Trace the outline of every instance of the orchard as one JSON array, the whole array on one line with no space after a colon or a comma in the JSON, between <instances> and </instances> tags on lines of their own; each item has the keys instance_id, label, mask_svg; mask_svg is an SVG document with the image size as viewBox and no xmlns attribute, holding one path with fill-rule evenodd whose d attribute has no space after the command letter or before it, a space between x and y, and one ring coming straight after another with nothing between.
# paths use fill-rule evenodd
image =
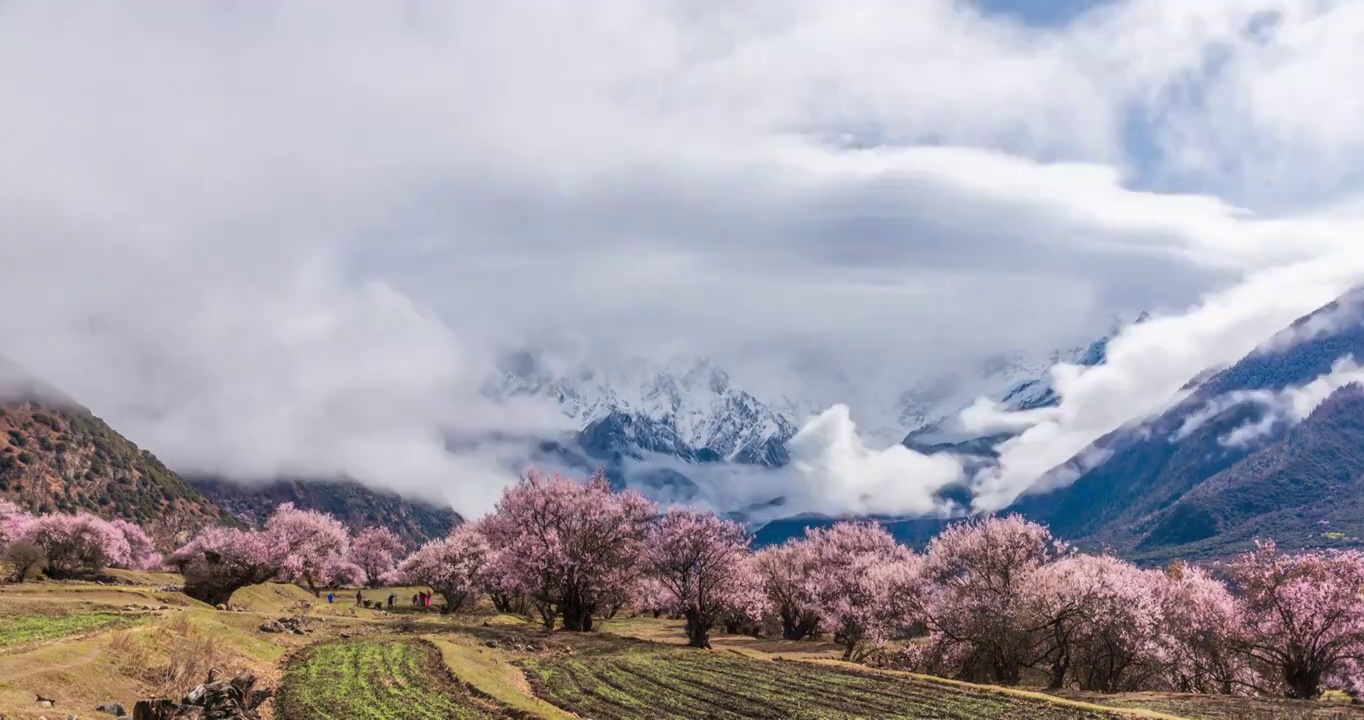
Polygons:
<instances>
[{"instance_id":1,"label":"orchard","mask_svg":"<svg viewBox=\"0 0 1364 720\"><path fill-rule=\"evenodd\" d=\"M1106 692L1156 691L1314 698L1331 688L1357 696L1364 684L1364 554L1352 551L1284 552L1268 541L1226 565L1201 567L1178 562L1163 570L1139 568L1114 556L1080 553L1020 516L975 518L948 527L920 554L900 544L878 524L841 522L755 553L743 526L708 513L679 509L662 510L638 493L614 491L599 473L584 481L531 473L506 490L491 515L417 548L408 548L387 528L363 528L353 537L333 516L284 504L259 529L209 527L163 559L144 530L122 520L107 521L86 513L33 515L0 500L0 556L17 582L41 573L52 579L96 577L106 569L172 570L184 576L184 593L212 605L226 604L240 588L271 582L295 583L315 593L335 587L429 586L444 612L464 611L485 597L497 611L520 614L552 631L587 632L622 611L682 620L687 645L708 649L715 632L740 633L796 641L822 638L839 644L844 658L973 682Z\"/></svg>"}]
</instances>

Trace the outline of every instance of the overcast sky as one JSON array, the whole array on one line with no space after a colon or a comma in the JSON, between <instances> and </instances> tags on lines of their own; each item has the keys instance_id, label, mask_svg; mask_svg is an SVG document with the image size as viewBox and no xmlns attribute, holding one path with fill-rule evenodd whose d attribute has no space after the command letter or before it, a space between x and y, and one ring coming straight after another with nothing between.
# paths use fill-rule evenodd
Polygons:
<instances>
[{"instance_id":1,"label":"overcast sky","mask_svg":"<svg viewBox=\"0 0 1364 720\"><path fill-rule=\"evenodd\" d=\"M347 472L375 483L446 498L468 513L486 508L507 478L494 448L453 456L440 445L441 429L552 431L562 425L553 407L488 405L476 392L498 350L572 337L603 363L684 351L714 357L736 375L779 383L790 396L828 397L818 378L792 370L812 348L898 395L889 378L944 369L993 351L1057 348L1145 308L1158 317L1122 336L1107 368L1060 372L1063 407L1031 425L994 474L976 479L983 507L1000 504L1120 422L1153 411L1196 371L1246 352L1283 324L1363 279L1364 96L1350 90L1364 74L1364 4L1321 0L1113 1L780 0L283 2L65 2L4 0L0 16L0 351L58 385L177 468L253 475ZM849 500L848 509L916 511L950 467L861 445L847 413L831 412L801 437L802 482Z\"/></svg>"}]
</instances>

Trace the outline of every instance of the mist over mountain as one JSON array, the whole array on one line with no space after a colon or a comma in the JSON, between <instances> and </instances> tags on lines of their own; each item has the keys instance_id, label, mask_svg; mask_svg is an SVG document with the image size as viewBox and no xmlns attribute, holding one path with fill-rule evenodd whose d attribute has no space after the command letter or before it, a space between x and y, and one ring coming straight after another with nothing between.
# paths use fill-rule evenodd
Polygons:
<instances>
[{"instance_id":1,"label":"mist over mountain","mask_svg":"<svg viewBox=\"0 0 1364 720\"><path fill-rule=\"evenodd\" d=\"M1364 444L1359 418L1363 377L1354 358L1364 356L1364 292L1356 290L1293 322L1240 360L1190 388L1166 413L1108 434L1094 445L1107 459L1082 473L1064 489L1021 499L1012 509L1050 524L1058 533L1089 545L1111 547L1121 552L1153 560L1184 556L1225 555L1248 548L1255 537L1273 537L1298 546L1357 545L1364 534L1355 518L1364 463L1357 452Z\"/></svg>"},{"instance_id":2,"label":"mist over mountain","mask_svg":"<svg viewBox=\"0 0 1364 720\"><path fill-rule=\"evenodd\" d=\"M1364 18L1347 3L1112 3L1047 26L950 0L721 6L550 7L524 2L405 7L302 4L277 13L229 2L150 13L103 6L74 22L60 4L11 0L0 29L0 129L13 141L0 172L0 350L177 472L259 484L282 478L352 478L366 487L480 516L529 465L581 472L603 464L617 482L754 520L804 514L937 518L1005 509L1115 465L1108 436L1164 417L1213 369L1230 368L1276 332L1363 281L1364 122L1350 96ZM1109 333L1111 317L1152 316ZM508 349L532 350L530 361L508 362ZM1085 357L1102 335L1104 363ZM1215 510L1216 527L1241 523Z\"/></svg>"}]
</instances>

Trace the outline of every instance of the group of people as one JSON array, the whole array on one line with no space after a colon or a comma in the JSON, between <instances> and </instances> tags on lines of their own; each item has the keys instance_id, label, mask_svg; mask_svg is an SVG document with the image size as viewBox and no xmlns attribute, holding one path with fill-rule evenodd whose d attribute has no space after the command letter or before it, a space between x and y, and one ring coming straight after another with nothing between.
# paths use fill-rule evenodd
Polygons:
<instances>
[{"instance_id":1,"label":"group of people","mask_svg":"<svg viewBox=\"0 0 1364 720\"><path fill-rule=\"evenodd\" d=\"M412 601L413 603L413 607L420 607L429 608L431 605L432 597L432 593L426 592L419 592L413 596Z\"/></svg>"},{"instance_id":2,"label":"group of people","mask_svg":"<svg viewBox=\"0 0 1364 720\"><path fill-rule=\"evenodd\" d=\"M386 605L388 609L392 609L396 607L396 595L391 593L387 597ZM364 600L362 591L358 589L355 597L357 606L364 605ZM327 599L328 604L334 604L335 600L335 593L328 592ZM417 604L414 596L414 606ZM428 598L428 607L429 605L429 596Z\"/></svg>"}]
</instances>

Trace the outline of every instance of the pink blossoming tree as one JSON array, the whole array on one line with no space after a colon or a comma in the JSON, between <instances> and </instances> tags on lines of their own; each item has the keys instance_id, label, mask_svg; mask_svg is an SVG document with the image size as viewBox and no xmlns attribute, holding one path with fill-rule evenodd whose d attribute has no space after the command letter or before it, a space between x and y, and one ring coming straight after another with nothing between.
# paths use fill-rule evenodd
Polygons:
<instances>
[{"instance_id":1,"label":"pink blossoming tree","mask_svg":"<svg viewBox=\"0 0 1364 720\"><path fill-rule=\"evenodd\" d=\"M1144 571L1112 556L1075 554L1042 567L1031 575L1024 599L1024 614L1033 613L1031 624L1038 629L1038 646L1034 656L1051 670L1051 688L1060 688L1069 677L1083 690L1111 692L1150 687L1161 672L1164 646L1160 643L1165 623L1160 593L1166 578L1158 571Z\"/></svg>"},{"instance_id":2,"label":"pink blossoming tree","mask_svg":"<svg viewBox=\"0 0 1364 720\"><path fill-rule=\"evenodd\" d=\"M909 549L901 545L880 525L869 523L839 522L828 528L807 530L805 539L815 571L806 573L801 581L808 586L804 594L812 599L812 607L825 627L844 648L843 660L861 660L868 652L880 648L892 633L908 629L908 618L895 617L890 611L893 596L913 591L911 577L917 574L917 559Z\"/></svg>"},{"instance_id":3,"label":"pink blossoming tree","mask_svg":"<svg viewBox=\"0 0 1364 720\"><path fill-rule=\"evenodd\" d=\"M369 587L379 587L385 574L395 569L405 549L399 537L386 527L367 527L360 532L351 543L349 561L360 568L363 574L363 582Z\"/></svg>"},{"instance_id":4,"label":"pink blossoming tree","mask_svg":"<svg viewBox=\"0 0 1364 720\"><path fill-rule=\"evenodd\" d=\"M360 566L343 557L336 557L331 559L322 571L320 581L324 587L332 589L350 586L352 587L365 585L367 581L367 574Z\"/></svg>"},{"instance_id":5,"label":"pink blossoming tree","mask_svg":"<svg viewBox=\"0 0 1364 720\"><path fill-rule=\"evenodd\" d=\"M93 575L108 567L129 567L132 561L132 550L125 535L112 524L88 513L72 514L53 514L37 516L22 524L12 542L29 544L41 549L45 559L44 572L50 577L58 579Z\"/></svg>"},{"instance_id":6,"label":"pink blossoming tree","mask_svg":"<svg viewBox=\"0 0 1364 720\"><path fill-rule=\"evenodd\" d=\"M269 532L219 527L209 527L201 531L195 538L172 554L165 562L184 577L184 592L189 596L214 606L226 604L237 589L277 579L290 550L279 537Z\"/></svg>"},{"instance_id":7,"label":"pink blossoming tree","mask_svg":"<svg viewBox=\"0 0 1364 720\"><path fill-rule=\"evenodd\" d=\"M565 630L591 631L593 619L615 598L627 594L640 577L646 534L655 512L655 506L636 492L613 493L600 471L585 482L531 473L505 491L494 513L483 522L488 541L504 553L501 565L520 591L536 606L546 627L553 627L557 618L562 618Z\"/></svg>"},{"instance_id":8,"label":"pink blossoming tree","mask_svg":"<svg viewBox=\"0 0 1364 720\"><path fill-rule=\"evenodd\" d=\"M958 522L945 530L929 544L922 567L928 590L917 603L916 612L929 629L929 642L913 647L913 659L925 670L969 680L1009 685L1018 684L1025 669L1040 662L1039 637L1049 619L1039 619L1027 600L1032 576L1064 551L1064 545L1055 540L1045 527L1015 515Z\"/></svg>"},{"instance_id":9,"label":"pink blossoming tree","mask_svg":"<svg viewBox=\"0 0 1364 720\"><path fill-rule=\"evenodd\" d=\"M1242 649L1260 671L1261 690L1269 693L1278 690L1289 697L1305 699L1316 698L1327 684L1344 685L1354 662L1364 658L1364 554L1357 552L1305 552L1291 555L1279 551L1273 542L1264 542L1229 565L1230 574L1244 601L1244 635Z\"/></svg>"},{"instance_id":10,"label":"pink blossoming tree","mask_svg":"<svg viewBox=\"0 0 1364 720\"><path fill-rule=\"evenodd\" d=\"M113 528L120 532L129 546L129 557L126 568L136 570L155 570L160 568L162 564L162 556L156 551L155 544L144 530L138 525L119 518L110 522Z\"/></svg>"},{"instance_id":11,"label":"pink blossoming tree","mask_svg":"<svg viewBox=\"0 0 1364 720\"><path fill-rule=\"evenodd\" d=\"M322 512L299 510L290 502L281 505L267 521L265 532L273 541L287 550L280 568L280 573L285 582L297 582L306 586L315 596L319 594L319 587L327 584L327 571L334 568L344 560L349 550L349 536L343 525L333 516Z\"/></svg>"},{"instance_id":12,"label":"pink blossoming tree","mask_svg":"<svg viewBox=\"0 0 1364 720\"><path fill-rule=\"evenodd\" d=\"M1242 617L1243 609L1223 583L1209 576L1203 569L1183 563L1176 563L1167 570L1161 598L1165 627L1162 639L1166 646L1166 684L1170 689L1180 692L1231 694L1243 692L1255 684L1245 657L1237 652L1244 623Z\"/></svg>"},{"instance_id":13,"label":"pink blossoming tree","mask_svg":"<svg viewBox=\"0 0 1364 720\"><path fill-rule=\"evenodd\" d=\"M817 571L816 558L809 543L803 539L795 539L780 546L765 548L754 555L754 566L762 581L772 609L780 623L782 638L789 640L798 640L813 637L818 633L820 619L810 592L812 585L806 580Z\"/></svg>"},{"instance_id":14,"label":"pink blossoming tree","mask_svg":"<svg viewBox=\"0 0 1364 720\"><path fill-rule=\"evenodd\" d=\"M688 643L691 647L710 648L709 632L729 612L750 612L752 583L748 565L749 541L743 527L736 523L720 519L713 514L671 509L649 530L646 546L647 561L663 593L662 603L685 618Z\"/></svg>"},{"instance_id":15,"label":"pink blossoming tree","mask_svg":"<svg viewBox=\"0 0 1364 720\"><path fill-rule=\"evenodd\" d=\"M456 528L448 537L425 544L400 564L400 570L409 583L426 585L445 599L444 612L453 612L465 608L483 589L481 578L490 554L489 543L477 527L466 524Z\"/></svg>"},{"instance_id":16,"label":"pink blossoming tree","mask_svg":"<svg viewBox=\"0 0 1364 720\"><path fill-rule=\"evenodd\" d=\"M0 498L0 552L4 551L13 538L17 536L21 526L30 520L32 516L14 503Z\"/></svg>"}]
</instances>

